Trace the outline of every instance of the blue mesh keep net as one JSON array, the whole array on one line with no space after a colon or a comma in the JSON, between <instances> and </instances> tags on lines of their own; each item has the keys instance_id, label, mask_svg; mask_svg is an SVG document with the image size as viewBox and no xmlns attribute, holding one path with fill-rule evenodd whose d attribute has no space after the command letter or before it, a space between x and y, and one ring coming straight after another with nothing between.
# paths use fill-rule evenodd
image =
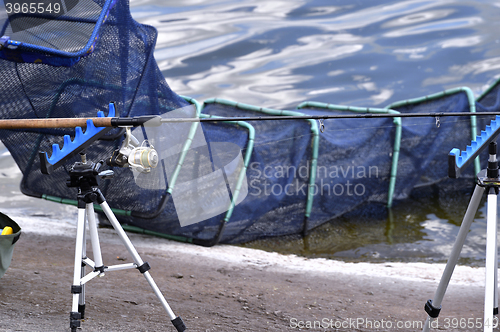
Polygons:
<instances>
[{"instance_id":1,"label":"blue mesh keep net","mask_svg":"<svg viewBox=\"0 0 500 332\"><path fill-rule=\"evenodd\" d=\"M478 116L475 124L471 117L448 117L440 119L438 127L434 118L325 119L323 133L319 122L310 120L258 121L231 123L218 122L201 124L207 143L230 142L239 146L245 159L248 194L244 200L233 209L204 221L181 228L170 193L164 189L144 189L136 184L131 169L114 167L115 178L103 182L100 188L122 224L203 244L247 242L258 238L304 233L332 219L357 209L365 209L367 213L374 213L392 202L407 199L415 187L437 186L444 191L456 190L458 184L469 187L473 186L475 170L471 165L458 181L447 177L449 151L454 147L463 148L470 143L473 131L480 132L492 119ZM384 109L365 109L310 102L299 105L292 111L271 110L224 100L208 100L201 104L192 99L180 97L170 89L160 71L153 56L157 33L153 27L137 23L131 18L128 1L80 1L79 5L93 8L93 16L55 21L53 29L66 31L87 25L86 39L70 47L41 44L27 47L7 45L23 29L43 29L44 22L36 24L28 19L28 26L13 28L9 39L3 38L0 83L0 114L3 119L30 118L94 117L99 110L107 113L109 103L114 101L119 117L162 114L194 103L202 116L245 116L346 114L346 112L377 113L499 111L499 83L475 102L469 89L459 89L391 105ZM74 129L0 130L0 138L9 150L23 174L21 191L28 195L71 204L75 204L76 190L66 186L69 168L79 157L74 158L48 176L41 173L38 151L51 151L52 144L62 144L64 134L74 136ZM123 140L123 131L117 127L86 149L87 159L95 161L108 158ZM485 166L487 155L481 155L481 167ZM104 10L106 20L98 20Z\"/></svg>"},{"instance_id":2,"label":"blue mesh keep net","mask_svg":"<svg viewBox=\"0 0 500 332\"><path fill-rule=\"evenodd\" d=\"M187 104L184 100L171 91L158 68L153 56L157 33L153 27L139 24L132 19L127 1L118 1L110 10L105 23L100 28L91 54L75 57L78 61L70 67L36 63L26 63L18 56L19 62L13 61L1 60L2 69L0 95L0 107L1 117L6 119L27 118L95 117L98 111L108 112L108 105L112 100L115 104L119 115L123 117L147 114L158 114L167 112ZM68 167L79 158L75 158L49 176L41 175L38 151L52 151L52 144L62 144L62 136L67 135L74 136L74 129L50 129L48 130L6 130L1 132L1 139L11 153L24 175L21 185L22 192L28 195L38 197L52 196L71 199L76 198L74 189L66 187L67 173ZM133 186L134 181L128 170L116 168L116 177L102 188L111 206L115 205L137 213L147 214L161 208L164 194L156 192L142 192ZM96 161L105 157L120 143L114 139L122 134L116 130L108 134L110 140L97 142L87 149L88 159ZM63 60L71 57L40 52L42 56ZM103 8L108 1L85 1ZM61 29L68 30L66 23Z\"/></svg>"}]
</instances>

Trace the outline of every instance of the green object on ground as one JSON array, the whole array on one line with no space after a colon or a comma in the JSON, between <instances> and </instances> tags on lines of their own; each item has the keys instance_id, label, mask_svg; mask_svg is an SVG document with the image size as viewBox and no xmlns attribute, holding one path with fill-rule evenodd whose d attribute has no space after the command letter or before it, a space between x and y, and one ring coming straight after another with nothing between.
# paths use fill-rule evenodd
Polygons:
<instances>
[{"instance_id":1,"label":"green object on ground","mask_svg":"<svg viewBox=\"0 0 500 332\"><path fill-rule=\"evenodd\" d=\"M0 228L2 229L8 226L13 229L13 234L0 236L0 278L3 276L10 265L12 258L13 253L14 245L19 238L21 233L21 229L19 225L5 214L0 213Z\"/></svg>"}]
</instances>

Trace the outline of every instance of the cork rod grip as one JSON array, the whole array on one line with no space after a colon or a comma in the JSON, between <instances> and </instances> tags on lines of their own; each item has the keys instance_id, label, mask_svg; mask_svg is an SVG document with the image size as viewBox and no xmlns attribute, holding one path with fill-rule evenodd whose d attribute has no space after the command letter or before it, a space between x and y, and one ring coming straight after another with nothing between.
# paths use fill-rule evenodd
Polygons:
<instances>
[{"instance_id":1,"label":"cork rod grip","mask_svg":"<svg viewBox=\"0 0 500 332\"><path fill-rule=\"evenodd\" d=\"M60 118L38 119L4 119L0 120L0 129L27 129L50 128L64 128L87 127L87 120L91 119L96 127L112 127L111 120L114 118L108 117L95 117L93 118Z\"/></svg>"}]
</instances>

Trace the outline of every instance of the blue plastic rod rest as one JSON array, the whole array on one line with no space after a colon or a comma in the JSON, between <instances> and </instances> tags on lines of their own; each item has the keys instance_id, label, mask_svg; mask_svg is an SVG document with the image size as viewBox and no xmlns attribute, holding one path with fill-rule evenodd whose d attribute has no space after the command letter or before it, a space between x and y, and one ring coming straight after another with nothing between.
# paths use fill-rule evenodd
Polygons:
<instances>
[{"instance_id":1,"label":"blue plastic rod rest","mask_svg":"<svg viewBox=\"0 0 500 332\"><path fill-rule=\"evenodd\" d=\"M44 174L50 174L58 167L64 163L69 159L90 145L106 133L113 128L100 127L96 127L91 119L86 121L87 125L85 132L84 133L81 127L75 127L75 136L72 141L69 135L64 135L64 143L61 149L58 144L52 144L52 154L49 159L47 152L39 152L41 172ZM114 118L116 113L114 104L110 102L109 107L108 118ZM100 110L96 117L104 117L104 113Z\"/></svg>"},{"instance_id":2,"label":"blue plastic rod rest","mask_svg":"<svg viewBox=\"0 0 500 332\"><path fill-rule=\"evenodd\" d=\"M500 116L497 115L495 119L491 121L490 125L487 125L485 129L477 136L475 141L471 141L471 145L467 146L465 151L460 151L459 149L455 148L451 150L448 156L448 174L450 178L458 178L463 170L469 166L473 161L484 149L488 147L489 143L496 139L500 133Z\"/></svg>"}]
</instances>

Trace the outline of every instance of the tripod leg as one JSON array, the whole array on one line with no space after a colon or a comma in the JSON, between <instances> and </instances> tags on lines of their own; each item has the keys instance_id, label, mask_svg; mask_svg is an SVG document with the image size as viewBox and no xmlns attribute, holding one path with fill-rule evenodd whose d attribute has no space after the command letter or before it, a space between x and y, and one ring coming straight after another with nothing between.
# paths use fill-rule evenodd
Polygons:
<instances>
[{"instance_id":1,"label":"tripod leg","mask_svg":"<svg viewBox=\"0 0 500 332\"><path fill-rule=\"evenodd\" d=\"M104 269L98 233L94 210L93 203L86 203L86 214L89 226L89 230L92 246L94 262L95 262L95 269L103 273Z\"/></svg>"},{"instance_id":2,"label":"tripod leg","mask_svg":"<svg viewBox=\"0 0 500 332\"><path fill-rule=\"evenodd\" d=\"M171 321L178 332L185 331L186 327L180 317L176 317L160 290L150 275L148 271L150 268L148 262L144 263L133 245L106 202L104 200L100 205L105 214L132 257L139 270L144 276L148 282L167 313Z\"/></svg>"},{"instance_id":3,"label":"tripod leg","mask_svg":"<svg viewBox=\"0 0 500 332\"><path fill-rule=\"evenodd\" d=\"M484 331L489 332L493 331L494 321L493 322L494 300L496 290L495 279L495 260L497 248L496 246L497 234L497 196L493 187L488 195L487 206L486 254L486 270L485 293L484 325Z\"/></svg>"},{"instance_id":4,"label":"tripod leg","mask_svg":"<svg viewBox=\"0 0 500 332\"><path fill-rule=\"evenodd\" d=\"M425 310L429 315L424 325L423 331L428 332L432 326L432 322L437 318L441 309L441 304L455 267L457 263L467 235L479 206L483 194L485 190L485 187L476 186L464 217L456 240L454 244L449 258L437 289L433 300L428 300L425 306Z\"/></svg>"},{"instance_id":5,"label":"tripod leg","mask_svg":"<svg viewBox=\"0 0 500 332\"><path fill-rule=\"evenodd\" d=\"M498 314L498 242L495 242L495 246L497 250L495 250L495 257L494 276L494 306L493 315L497 315ZM497 237L496 241L498 241Z\"/></svg>"},{"instance_id":6,"label":"tripod leg","mask_svg":"<svg viewBox=\"0 0 500 332\"><path fill-rule=\"evenodd\" d=\"M81 279L81 268L83 253L83 243L85 228L85 209L79 205L78 214L77 230L76 239L73 282L71 290L73 297L72 306L72 310L70 314L70 327L72 332L76 330L80 325L81 314L78 310L79 298L82 292Z\"/></svg>"},{"instance_id":7,"label":"tripod leg","mask_svg":"<svg viewBox=\"0 0 500 332\"><path fill-rule=\"evenodd\" d=\"M82 290L82 291L79 297L78 311L81 315L81 319L85 319L85 284L83 284L82 286L81 284ZM87 223L87 219L85 216L84 227L82 244L82 258L86 258L86 235ZM86 266L82 261L81 266L81 272L80 276L81 278L85 277L86 272L85 268Z\"/></svg>"}]
</instances>

